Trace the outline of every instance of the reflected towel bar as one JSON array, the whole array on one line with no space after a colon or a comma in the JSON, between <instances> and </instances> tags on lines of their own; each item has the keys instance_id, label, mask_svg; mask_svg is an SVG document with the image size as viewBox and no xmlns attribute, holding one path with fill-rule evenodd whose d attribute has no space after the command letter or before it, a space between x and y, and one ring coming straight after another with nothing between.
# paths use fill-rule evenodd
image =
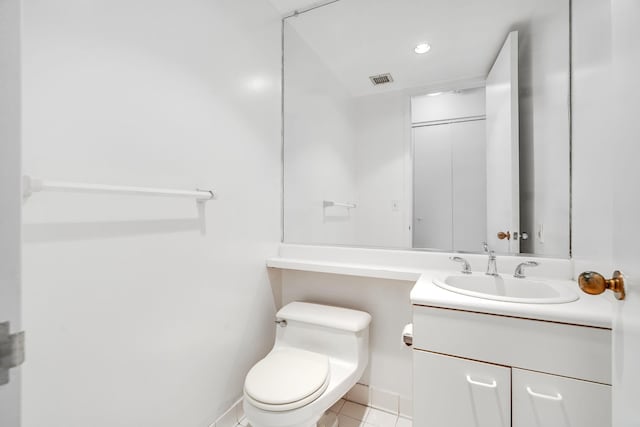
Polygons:
<instances>
[{"instance_id":1,"label":"reflected towel bar","mask_svg":"<svg viewBox=\"0 0 640 427\"><path fill-rule=\"evenodd\" d=\"M343 207L349 209L356 208L356 204L352 203L346 203L331 201L324 200L323 203L323 208L336 206L334 207Z\"/></svg>"},{"instance_id":2,"label":"reflected towel bar","mask_svg":"<svg viewBox=\"0 0 640 427\"><path fill-rule=\"evenodd\" d=\"M45 191L87 193L150 196L168 197L189 198L194 199L199 202L204 202L215 198L215 193L210 190L184 190L164 189L140 187L119 186L96 184L89 184L53 181L38 179L28 176L23 176L23 198L29 198L33 193Z\"/></svg>"}]
</instances>

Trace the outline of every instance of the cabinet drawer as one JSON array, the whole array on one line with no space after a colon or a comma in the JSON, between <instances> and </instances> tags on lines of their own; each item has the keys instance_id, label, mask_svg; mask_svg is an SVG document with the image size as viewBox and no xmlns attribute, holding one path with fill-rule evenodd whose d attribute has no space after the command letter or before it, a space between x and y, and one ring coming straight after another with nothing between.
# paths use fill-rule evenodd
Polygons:
<instances>
[{"instance_id":1,"label":"cabinet drawer","mask_svg":"<svg viewBox=\"0 0 640 427\"><path fill-rule=\"evenodd\" d=\"M479 427L509 427L511 423L510 401L511 397L511 369L506 367L414 350L414 405L413 426L454 427L470 426Z\"/></svg>"},{"instance_id":2,"label":"cabinet drawer","mask_svg":"<svg viewBox=\"0 0 640 427\"><path fill-rule=\"evenodd\" d=\"M421 306L414 306L414 348L483 361L602 383L611 384L611 330L502 316Z\"/></svg>"},{"instance_id":3,"label":"cabinet drawer","mask_svg":"<svg viewBox=\"0 0 640 427\"><path fill-rule=\"evenodd\" d=\"M512 369L512 397L513 427L564 427L568 426L591 427L611 427L611 386L516 369Z\"/></svg>"}]
</instances>

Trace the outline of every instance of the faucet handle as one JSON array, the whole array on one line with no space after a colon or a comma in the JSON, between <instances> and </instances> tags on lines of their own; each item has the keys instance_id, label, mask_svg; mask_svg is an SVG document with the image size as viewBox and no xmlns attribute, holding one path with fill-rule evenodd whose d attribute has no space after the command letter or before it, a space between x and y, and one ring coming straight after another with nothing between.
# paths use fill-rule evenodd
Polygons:
<instances>
[{"instance_id":1,"label":"faucet handle","mask_svg":"<svg viewBox=\"0 0 640 427\"><path fill-rule=\"evenodd\" d=\"M470 274L472 273L470 265L467 260L461 257L455 256L451 256L450 259L452 261L462 263L463 265L461 272L464 274Z\"/></svg>"},{"instance_id":2,"label":"faucet handle","mask_svg":"<svg viewBox=\"0 0 640 427\"><path fill-rule=\"evenodd\" d=\"M490 252L489 251L488 243L486 241L482 241L481 243L483 247L483 251L486 253Z\"/></svg>"},{"instance_id":3,"label":"faucet handle","mask_svg":"<svg viewBox=\"0 0 640 427\"><path fill-rule=\"evenodd\" d=\"M524 262L519 264L516 268L514 273L514 277L519 278L525 278L524 269L524 267L534 267L540 265L538 262L534 261L526 261Z\"/></svg>"}]
</instances>

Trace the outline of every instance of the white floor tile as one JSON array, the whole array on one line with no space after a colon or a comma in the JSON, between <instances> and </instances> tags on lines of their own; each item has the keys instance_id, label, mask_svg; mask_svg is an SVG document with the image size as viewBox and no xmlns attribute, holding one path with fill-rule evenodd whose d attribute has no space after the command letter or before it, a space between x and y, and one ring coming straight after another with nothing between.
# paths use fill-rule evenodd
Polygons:
<instances>
[{"instance_id":1,"label":"white floor tile","mask_svg":"<svg viewBox=\"0 0 640 427\"><path fill-rule=\"evenodd\" d=\"M341 399L328 410L338 414L339 426L342 427L412 427L412 421L410 418L400 417L392 413L353 402L343 399ZM251 427L245 416L234 426L239 427ZM223 425L228 419L232 411L228 411L231 412L218 421Z\"/></svg>"},{"instance_id":2,"label":"white floor tile","mask_svg":"<svg viewBox=\"0 0 640 427\"><path fill-rule=\"evenodd\" d=\"M398 416L394 414L377 409L371 408L368 412L365 422L372 425L376 427L395 427Z\"/></svg>"},{"instance_id":3,"label":"white floor tile","mask_svg":"<svg viewBox=\"0 0 640 427\"><path fill-rule=\"evenodd\" d=\"M412 420L407 418L401 417L399 417L396 423L396 427L412 427Z\"/></svg>"},{"instance_id":4,"label":"white floor tile","mask_svg":"<svg viewBox=\"0 0 640 427\"><path fill-rule=\"evenodd\" d=\"M333 405L329 410L330 411L335 413L339 413L345 403L345 399L341 399Z\"/></svg>"},{"instance_id":5,"label":"white floor tile","mask_svg":"<svg viewBox=\"0 0 640 427\"><path fill-rule=\"evenodd\" d=\"M323 415L317 423L316 427L332 427L338 422L337 417L338 414L331 412L326 412Z\"/></svg>"},{"instance_id":6,"label":"white floor tile","mask_svg":"<svg viewBox=\"0 0 640 427\"><path fill-rule=\"evenodd\" d=\"M367 414L370 409L369 407L352 402L347 401L344 404L339 414L358 420L365 420Z\"/></svg>"},{"instance_id":7,"label":"white floor tile","mask_svg":"<svg viewBox=\"0 0 640 427\"><path fill-rule=\"evenodd\" d=\"M370 402L369 387L365 385L361 384L357 384L347 393L346 398L347 400L358 403L362 405L369 405Z\"/></svg>"},{"instance_id":8,"label":"white floor tile","mask_svg":"<svg viewBox=\"0 0 640 427\"><path fill-rule=\"evenodd\" d=\"M362 421L357 420L346 416L344 415L338 415L339 427L373 427L368 424Z\"/></svg>"}]
</instances>

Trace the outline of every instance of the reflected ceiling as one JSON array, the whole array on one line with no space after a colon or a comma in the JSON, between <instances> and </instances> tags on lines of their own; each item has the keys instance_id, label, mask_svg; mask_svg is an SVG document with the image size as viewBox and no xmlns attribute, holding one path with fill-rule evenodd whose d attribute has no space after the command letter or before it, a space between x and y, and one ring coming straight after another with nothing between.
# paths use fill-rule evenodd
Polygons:
<instances>
[{"instance_id":1,"label":"reflected ceiling","mask_svg":"<svg viewBox=\"0 0 640 427\"><path fill-rule=\"evenodd\" d=\"M293 27L353 96L359 96L411 88L448 88L452 82L467 81L483 81L507 33L523 22L529 22L534 15L533 9L544 10L543 3L552 3L557 0L542 0L536 3L529 0L485 0L481 1L455 0L343 0L288 19L287 23ZM287 12L316 2L297 0L271 0L279 9ZM390 72L394 80L393 84L374 87L367 77ZM413 51L419 42L428 42L432 48L427 54L419 55ZM368 19L356 19L361 15L366 15Z\"/></svg>"}]
</instances>

